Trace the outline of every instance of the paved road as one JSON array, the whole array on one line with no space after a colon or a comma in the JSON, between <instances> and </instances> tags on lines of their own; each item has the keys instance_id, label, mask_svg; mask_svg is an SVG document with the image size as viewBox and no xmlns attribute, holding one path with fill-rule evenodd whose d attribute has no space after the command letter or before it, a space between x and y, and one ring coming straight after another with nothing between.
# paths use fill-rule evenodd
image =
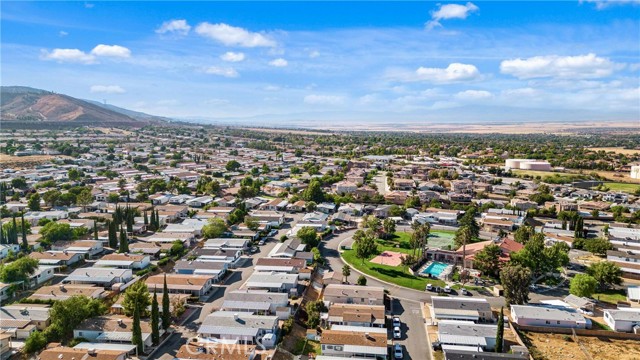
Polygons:
<instances>
[{"instance_id":1,"label":"paved road","mask_svg":"<svg viewBox=\"0 0 640 360\"><path fill-rule=\"evenodd\" d=\"M180 347L188 341L188 339L195 337L197 329L204 319L215 309L220 308L224 300L224 295L229 292L239 289L253 272L256 258L266 257L279 241L271 239L263 246L259 246L259 252L247 257L243 266L234 270L226 277L223 285L219 285L219 288L202 305L194 306L195 312L184 325L175 327L175 332L171 337L154 355L153 359L172 360ZM286 228L279 231L275 238L278 239L281 233L283 234L290 229Z\"/></svg>"}]
</instances>

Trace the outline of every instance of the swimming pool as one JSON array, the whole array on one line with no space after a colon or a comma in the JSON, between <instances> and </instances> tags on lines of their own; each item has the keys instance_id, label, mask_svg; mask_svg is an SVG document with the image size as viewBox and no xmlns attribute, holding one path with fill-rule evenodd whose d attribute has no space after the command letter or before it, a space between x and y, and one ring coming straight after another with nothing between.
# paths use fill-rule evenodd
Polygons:
<instances>
[{"instance_id":1,"label":"swimming pool","mask_svg":"<svg viewBox=\"0 0 640 360\"><path fill-rule=\"evenodd\" d=\"M448 264L434 261L425 268L422 272L424 274L429 274L434 277L438 277L449 265Z\"/></svg>"}]
</instances>

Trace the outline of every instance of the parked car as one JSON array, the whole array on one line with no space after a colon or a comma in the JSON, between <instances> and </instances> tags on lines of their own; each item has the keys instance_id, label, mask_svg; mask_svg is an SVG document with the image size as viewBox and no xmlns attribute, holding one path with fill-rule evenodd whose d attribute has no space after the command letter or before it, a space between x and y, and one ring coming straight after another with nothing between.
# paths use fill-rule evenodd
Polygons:
<instances>
[{"instance_id":1,"label":"parked car","mask_svg":"<svg viewBox=\"0 0 640 360\"><path fill-rule=\"evenodd\" d=\"M252 247L250 250L251 254L252 252L253 254L258 252L258 248L256 247Z\"/></svg>"},{"instance_id":2,"label":"parked car","mask_svg":"<svg viewBox=\"0 0 640 360\"><path fill-rule=\"evenodd\" d=\"M467 289L463 288L461 290L461 294L464 295L469 295L469 291Z\"/></svg>"},{"instance_id":3,"label":"parked car","mask_svg":"<svg viewBox=\"0 0 640 360\"><path fill-rule=\"evenodd\" d=\"M424 290L429 291L433 291L433 285L431 284L427 284L426 287L426 289Z\"/></svg>"},{"instance_id":4,"label":"parked car","mask_svg":"<svg viewBox=\"0 0 640 360\"><path fill-rule=\"evenodd\" d=\"M265 245L266 241L266 239L265 238L261 239L258 243L258 245L263 246L261 245Z\"/></svg>"},{"instance_id":5,"label":"parked car","mask_svg":"<svg viewBox=\"0 0 640 360\"><path fill-rule=\"evenodd\" d=\"M451 287L447 285L448 286L445 286L443 291L445 292L443 293L451 293Z\"/></svg>"},{"instance_id":6,"label":"parked car","mask_svg":"<svg viewBox=\"0 0 640 360\"><path fill-rule=\"evenodd\" d=\"M594 313L591 311L587 309L583 308L579 308L578 311L579 313L590 316L594 316Z\"/></svg>"},{"instance_id":7,"label":"parked car","mask_svg":"<svg viewBox=\"0 0 640 360\"><path fill-rule=\"evenodd\" d=\"M397 326L393 328L393 338L396 339L400 339L401 337L401 331L400 327L397 327Z\"/></svg>"},{"instance_id":8,"label":"parked car","mask_svg":"<svg viewBox=\"0 0 640 360\"><path fill-rule=\"evenodd\" d=\"M402 346L399 344L395 344L394 347L394 358L397 359L403 359L404 357Z\"/></svg>"},{"instance_id":9,"label":"parked car","mask_svg":"<svg viewBox=\"0 0 640 360\"><path fill-rule=\"evenodd\" d=\"M440 342L436 341L437 342L433 342L432 345L433 350L441 350L442 345L441 344Z\"/></svg>"},{"instance_id":10,"label":"parked car","mask_svg":"<svg viewBox=\"0 0 640 360\"><path fill-rule=\"evenodd\" d=\"M277 235L278 231L276 230L271 230L268 234L268 236L272 237L276 235Z\"/></svg>"},{"instance_id":11,"label":"parked car","mask_svg":"<svg viewBox=\"0 0 640 360\"><path fill-rule=\"evenodd\" d=\"M401 322L399 317L395 316L395 318L394 316L392 320L393 324L394 329L395 327L399 327L401 326Z\"/></svg>"}]
</instances>

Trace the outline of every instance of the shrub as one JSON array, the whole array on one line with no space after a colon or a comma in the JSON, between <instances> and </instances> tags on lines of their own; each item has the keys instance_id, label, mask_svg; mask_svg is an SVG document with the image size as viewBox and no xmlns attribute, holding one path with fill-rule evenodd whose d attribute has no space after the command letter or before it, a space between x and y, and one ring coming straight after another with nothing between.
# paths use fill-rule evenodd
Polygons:
<instances>
[{"instance_id":1,"label":"shrub","mask_svg":"<svg viewBox=\"0 0 640 360\"><path fill-rule=\"evenodd\" d=\"M367 282L367 278L363 275L360 275L357 280L357 285L366 286Z\"/></svg>"}]
</instances>

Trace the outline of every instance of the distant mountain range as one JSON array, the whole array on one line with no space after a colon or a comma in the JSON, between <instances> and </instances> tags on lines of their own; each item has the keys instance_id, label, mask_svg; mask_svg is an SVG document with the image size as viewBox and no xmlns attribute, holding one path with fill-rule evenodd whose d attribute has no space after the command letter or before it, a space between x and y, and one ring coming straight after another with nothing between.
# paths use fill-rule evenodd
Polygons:
<instances>
[{"instance_id":1,"label":"distant mountain range","mask_svg":"<svg viewBox=\"0 0 640 360\"><path fill-rule=\"evenodd\" d=\"M78 99L70 96L33 88L20 86L1 86L0 91L0 114L2 121L6 124L13 122L19 122L27 126L36 124L43 125L49 124L54 125L100 126L111 127L115 126L140 127L159 122L166 123L169 119L129 110L89 100Z\"/></svg>"}]
</instances>

